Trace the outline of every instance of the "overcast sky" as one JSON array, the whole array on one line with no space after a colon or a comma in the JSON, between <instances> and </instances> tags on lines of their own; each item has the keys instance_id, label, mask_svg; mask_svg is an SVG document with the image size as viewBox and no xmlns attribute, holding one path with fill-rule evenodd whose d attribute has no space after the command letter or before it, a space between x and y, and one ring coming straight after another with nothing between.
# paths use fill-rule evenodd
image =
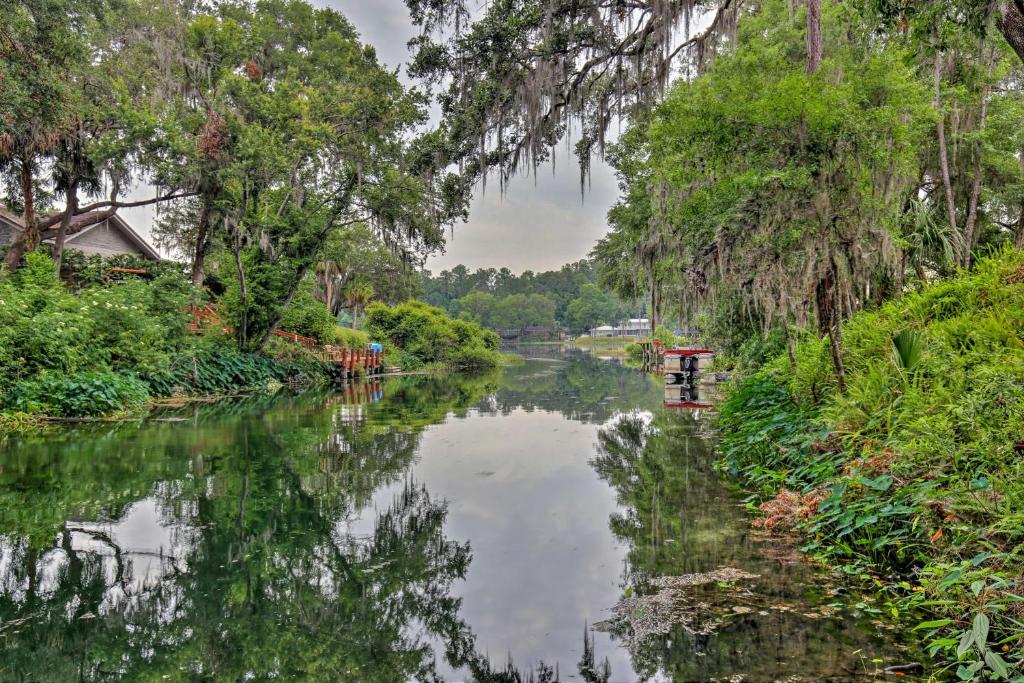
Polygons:
<instances>
[{"instance_id":1,"label":"overcast sky","mask_svg":"<svg viewBox=\"0 0 1024 683\"><path fill-rule=\"evenodd\" d=\"M617 197L617 188L612 170L599 160L594 160L588 192L581 198L578 165L570 150L561 145L557 151L556 173L550 166L541 167L535 181L533 176L515 178L503 197L496 181L488 182L486 192L478 187L471 207L469 222L456 224L444 254L430 258L426 266L435 273L461 263L472 269L506 266L517 273L527 269L538 271L556 269L565 263L583 259L606 230L606 213ZM403 66L410 59L406 43L416 34L403 0L313 0L313 4L332 7L342 12L358 29L364 42L375 46L380 61L392 68Z\"/></svg>"}]
</instances>

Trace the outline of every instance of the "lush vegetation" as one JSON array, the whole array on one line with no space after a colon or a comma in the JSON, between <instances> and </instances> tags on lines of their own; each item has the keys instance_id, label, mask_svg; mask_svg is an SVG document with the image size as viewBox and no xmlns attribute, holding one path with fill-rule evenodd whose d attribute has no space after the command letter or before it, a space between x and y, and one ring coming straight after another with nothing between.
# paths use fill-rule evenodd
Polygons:
<instances>
[{"instance_id":1,"label":"lush vegetation","mask_svg":"<svg viewBox=\"0 0 1024 683\"><path fill-rule=\"evenodd\" d=\"M138 406L148 398L147 386L136 376L160 371L169 366L185 342L188 288L182 278L167 274L146 282L135 279L108 285L92 285L73 295L58 280L53 262L43 254L29 254L24 268L0 283L0 391L4 409L17 412L68 415L107 414Z\"/></svg>"},{"instance_id":2,"label":"lush vegetation","mask_svg":"<svg viewBox=\"0 0 1024 683\"><path fill-rule=\"evenodd\" d=\"M372 304L367 311L367 328L371 335L384 341L388 349L395 349L391 359L402 369L415 369L431 363L455 369L492 368L501 363L501 355L498 351L500 340L495 333L471 322L451 319L443 310L420 302L411 301L392 307L379 303Z\"/></svg>"},{"instance_id":3,"label":"lush vegetation","mask_svg":"<svg viewBox=\"0 0 1024 683\"><path fill-rule=\"evenodd\" d=\"M1024 474L1020 454L1024 412L1024 254L1013 250L979 261L971 272L931 285L855 317L843 328L843 353L846 360L846 392L839 391L826 342L809 335L795 344L795 364L784 354L735 387L721 411L723 465L765 496L763 526L798 528L808 536L808 551L843 562L850 573L874 571L889 578L893 613L921 607L934 615L919 628L929 637L930 648L964 679L989 672L1002 679L1024 653L1024 586L1019 582L1024 561Z\"/></svg>"},{"instance_id":4,"label":"lush vegetation","mask_svg":"<svg viewBox=\"0 0 1024 683\"><path fill-rule=\"evenodd\" d=\"M229 304L223 308L241 351L262 350L299 289L319 273L321 294L333 311L342 296L358 309L381 276L441 245L444 226L464 214L469 187L449 171L429 134L417 129L427 116L424 96L401 85L394 73L382 67L342 14L297 0L262 0L256 3L224 2L200 6L172 1L157 3L63 0L52 2L14 2L4 8L0 74L5 94L0 110L0 185L6 206L21 216L25 229L17 233L4 258L11 273L45 240L52 238L54 258L60 263L66 238L128 206L162 203L160 242L190 260L192 284L202 286L209 272ZM129 201L122 196L140 181L160 191L145 199ZM355 266L356 244L375 265L370 269Z\"/></svg>"},{"instance_id":5,"label":"lush vegetation","mask_svg":"<svg viewBox=\"0 0 1024 683\"><path fill-rule=\"evenodd\" d=\"M111 269L86 259L74 267L75 256L64 261L74 272L65 283L60 280L51 258L35 251L27 256L25 266L0 283L0 411L9 427L19 427L10 416L91 417L139 411L152 397L222 395L264 389L288 382L307 386L325 383L331 374L329 366L301 345L275 337L260 354L241 351L223 323L205 324L200 334L189 334L189 303L201 294L190 285L179 267L162 265L149 280L131 276L119 281L90 275L94 269L109 274ZM364 349L372 337L386 343L388 360L406 369L432 365L458 369L495 367L501 360L497 336L473 323L448 317L443 311L414 301L391 308L380 301L370 307L367 330L340 327L327 306L312 295L313 281L307 281L283 313L282 328L330 345ZM73 291L68 283L76 283L80 289ZM232 305L228 296L221 306Z\"/></svg>"},{"instance_id":6,"label":"lush vegetation","mask_svg":"<svg viewBox=\"0 0 1024 683\"><path fill-rule=\"evenodd\" d=\"M325 366L297 345L282 343L265 355L239 352L230 338L217 328L199 336L187 334L188 306L194 293L181 271L170 266L148 281L133 276L122 281L91 280L87 269L72 281L86 285L74 293L58 279L52 259L41 253L30 253L23 268L0 282L0 412L59 417L101 416L138 410L151 398L175 395L223 394L266 387L270 383L300 379L306 383L321 383L327 378ZM296 308L323 308L322 304L298 301ZM362 336L366 334L345 329L339 335Z\"/></svg>"},{"instance_id":7,"label":"lush vegetation","mask_svg":"<svg viewBox=\"0 0 1024 683\"><path fill-rule=\"evenodd\" d=\"M693 77L673 84L664 101L636 121L609 152L620 178L622 196L608 216L612 230L594 250L602 284L626 297L646 294L657 320L680 311L718 350L759 360L766 355L755 338L789 345L808 328L830 342L834 370L842 383L841 321L898 295L909 283L947 276L972 262L975 253L1023 239L1024 173L1020 160L1024 114L1021 61L990 33L980 45L975 30L941 13L916 16L910 34L888 26L872 8L843 2L822 2L823 57L810 68L807 51L807 16L778 1L740 11L735 42Z\"/></svg>"}]
</instances>

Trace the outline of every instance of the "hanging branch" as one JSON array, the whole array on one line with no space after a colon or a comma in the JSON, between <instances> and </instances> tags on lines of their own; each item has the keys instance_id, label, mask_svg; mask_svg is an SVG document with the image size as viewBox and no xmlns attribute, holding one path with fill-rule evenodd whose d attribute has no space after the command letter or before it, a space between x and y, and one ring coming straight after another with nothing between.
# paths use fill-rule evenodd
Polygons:
<instances>
[{"instance_id":1,"label":"hanging branch","mask_svg":"<svg viewBox=\"0 0 1024 683\"><path fill-rule=\"evenodd\" d=\"M492 3L482 18L441 45L432 42L432 34L464 15L447 3L428 0L406 0L423 34L414 43L420 50L409 73L433 82L448 82L447 93L441 97L448 143L447 158L470 178L485 181L490 167L498 166L501 186L527 162L535 170L576 124L583 133L576 149L584 177L592 149L604 153L607 127L636 109L650 106L664 90L680 55L687 55L700 68L706 62L716 42L733 33L742 0L721 0L707 29L696 36L688 36L692 13L704 5L699 0L615 2L548 0L540 17L520 2ZM683 25L687 35L680 41L675 33Z\"/></svg>"}]
</instances>

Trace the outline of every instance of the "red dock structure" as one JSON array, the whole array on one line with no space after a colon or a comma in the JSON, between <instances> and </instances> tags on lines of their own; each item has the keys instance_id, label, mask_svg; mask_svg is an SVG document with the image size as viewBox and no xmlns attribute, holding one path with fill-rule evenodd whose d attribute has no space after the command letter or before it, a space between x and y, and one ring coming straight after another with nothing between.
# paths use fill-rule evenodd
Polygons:
<instances>
[{"instance_id":1,"label":"red dock structure","mask_svg":"<svg viewBox=\"0 0 1024 683\"><path fill-rule=\"evenodd\" d=\"M351 349L322 344L315 339L275 328L273 335L299 344L312 354L321 360L332 365L336 379L346 380L362 376L381 374L384 370L382 351L371 349ZM207 327L220 325L221 321L215 310L209 306L200 307L190 306L192 319L188 326L189 331L197 334ZM231 328L225 326L221 330L230 334Z\"/></svg>"}]
</instances>

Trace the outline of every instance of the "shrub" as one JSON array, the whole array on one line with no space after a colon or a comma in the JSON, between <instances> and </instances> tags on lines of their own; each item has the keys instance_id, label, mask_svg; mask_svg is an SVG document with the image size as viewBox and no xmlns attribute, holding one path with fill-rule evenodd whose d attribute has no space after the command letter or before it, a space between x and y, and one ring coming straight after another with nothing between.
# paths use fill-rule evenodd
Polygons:
<instances>
[{"instance_id":1,"label":"shrub","mask_svg":"<svg viewBox=\"0 0 1024 683\"><path fill-rule=\"evenodd\" d=\"M179 262L167 260L157 262L132 254L121 254L109 256L87 255L75 249L70 249L63 252L60 277L74 292L91 287L101 287L117 281L169 277L186 281L186 266ZM112 268L136 269L145 271L144 275L114 273Z\"/></svg>"},{"instance_id":2,"label":"shrub","mask_svg":"<svg viewBox=\"0 0 1024 683\"><path fill-rule=\"evenodd\" d=\"M304 359L294 358L279 361L265 355L240 352L231 347L198 350L181 356L165 371L144 376L154 395L167 396L177 393L201 395L230 393L245 390L265 388L272 380L285 382L290 375L299 373L310 376L326 376L322 362L309 358Z\"/></svg>"},{"instance_id":3,"label":"shrub","mask_svg":"<svg viewBox=\"0 0 1024 683\"><path fill-rule=\"evenodd\" d=\"M169 365L173 356L185 342L186 310L192 288L180 277L169 273L150 281L134 279L98 287L88 287L75 297L57 279L53 262L44 254L34 253L27 256L26 265L11 277L0 282L0 392L7 391L15 382L47 372L68 375L90 370L154 372Z\"/></svg>"},{"instance_id":4,"label":"shrub","mask_svg":"<svg viewBox=\"0 0 1024 683\"><path fill-rule=\"evenodd\" d=\"M326 305L315 298L312 292L312 282L304 282L290 304L285 310L279 325L280 329L316 339L322 343L334 343L338 327L335 319Z\"/></svg>"},{"instance_id":5,"label":"shrub","mask_svg":"<svg viewBox=\"0 0 1024 683\"><path fill-rule=\"evenodd\" d=\"M362 349L366 347L370 341L369 334L364 331L335 325L326 343L351 349Z\"/></svg>"},{"instance_id":6,"label":"shrub","mask_svg":"<svg viewBox=\"0 0 1024 683\"><path fill-rule=\"evenodd\" d=\"M676 344L676 338L672 331L663 326L659 325L654 331L652 338L653 340L657 341L667 348L674 348Z\"/></svg>"},{"instance_id":7,"label":"shrub","mask_svg":"<svg viewBox=\"0 0 1024 683\"><path fill-rule=\"evenodd\" d=\"M377 302L367 308L366 327L371 336L398 348L404 356L399 356L400 362L408 365L435 363L454 368L471 368L494 367L501 363L501 357L497 350L501 339L492 331L483 329L475 323L450 318L443 310L417 301L410 301L393 307Z\"/></svg>"},{"instance_id":8,"label":"shrub","mask_svg":"<svg viewBox=\"0 0 1024 683\"><path fill-rule=\"evenodd\" d=\"M981 614L987 615L984 641L1022 642L1024 630L1009 610L1007 578L1021 576L1020 546L1024 541L1024 483L1018 449L1024 428L1024 253L1010 249L978 262L974 270L905 295L873 311L860 313L843 326L842 347L846 368L846 393L837 390L826 341L809 334L796 343L794 364L781 354L757 374L732 388L721 412L723 466L754 484L767 497L789 488L793 495L821 492L800 522L813 540L804 548L843 559L845 567L869 563L922 577L918 592L907 595L907 581L894 588L900 605L919 605L946 618L927 625L934 651L957 661L964 628ZM986 642L975 643L974 658L988 652Z\"/></svg>"},{"instance_id":9,"label":"shrub","mask_svg":"<svg viewBox=\"0 0 1024 683\"><path fill-rule=\"evenodd\" d=\"M9 393L6 401L7 407L16 411L68 417L87 416L100 416L141 409L149 397L146 384L133 376L106 371L79 372L70 376L50 374L45 374L17 383Z\"/></svg>"}]
</instances>

